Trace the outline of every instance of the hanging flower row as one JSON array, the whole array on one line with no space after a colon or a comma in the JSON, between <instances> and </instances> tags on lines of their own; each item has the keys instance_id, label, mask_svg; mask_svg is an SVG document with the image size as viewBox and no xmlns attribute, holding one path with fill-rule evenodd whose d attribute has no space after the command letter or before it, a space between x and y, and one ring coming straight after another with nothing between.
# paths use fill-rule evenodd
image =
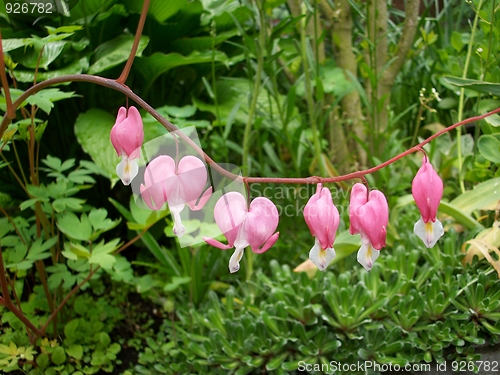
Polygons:
<instances>
[{"instance_id":1,"label":"hanging flower row","mask_svg":"<svg viewBox=\"0 0 500 375\"><path fill-rule=\"evenodd\" d=\"M248 204L247 199L240 193L231 191L222 195L215 204L214 217L216 224L227 240L227 245L208 237L202 237L208 244L223 250L235 248L229 262L230 273L238 272L245 248L249 246L254 253L263 253L275 244L280 234L276 231L279 220L278 210L272 201L264 197L256 198ZM147 166L144 173L144 183L140 187L140 195L148 207L153 210L160 210L166 202L174 219L173 233L180 238L185 232L180 215L186 204L192 210L200 210L211 197L212 188L205 189L207 182L207 171L203 162L195 156L185 156L178 162L168 155L161 155L152 160ZM380 190L369 191L365 185L356 182L351 191L349 209L350 231L352 235L359 234L361 238L361 245L357 255L358 262L368 271L372 268L386 242L386 237L389 213L387 199ZM339 213L333 202L330 190L318 182L316 192L309 200L304 209L304 219L314 239L314 244L309 253L309 258L323 272L335 257L334 243L340 220ZM414 232L428 248L432 247L444 233L443 225L436 217L437 211L443 192L443 183L425 155L421 166L412 183L412 194L422 216L414 225ZM116 122L111 131L111 141L117 153L122 159L115 170L126 186L137 176L139 168L135 160L139 158L144 135L142 119L135 106L127 109L123 107L119 110Z\"/></svg>"}]
</instances>

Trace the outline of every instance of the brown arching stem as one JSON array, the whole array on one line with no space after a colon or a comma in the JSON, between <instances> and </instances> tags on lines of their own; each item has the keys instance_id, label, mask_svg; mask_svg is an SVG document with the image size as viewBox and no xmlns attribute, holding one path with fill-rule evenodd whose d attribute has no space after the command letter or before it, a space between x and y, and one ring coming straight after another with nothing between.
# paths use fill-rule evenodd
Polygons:
<instances>
[{"instance_id":1,"label":"brown arching stem","mask_svg":"<svg viewBox=\"0 0 500 375\"><path fill-rule=\"evenodd\" d=\"M17 109L27 98L45 88L57 84L68 82L87 82L96 84L113 89L124 94L131 99L150 114L170 132L175 132L184 141L193 148L200 157L208 164L224 176L243 183L311 184L324 183L334 183L358 178L375 172L389 165L410 154L420 150L427 144L441 135L466 124L479 121L494 114L500 113L500 107L487 113L466 119L449 126L442 130L434 134L415 146L374 167L340 176L336 177L325 177L313 176L302 178L247 177L243 177L229 172L219 165L208 155L191 139L170 122L163 117L152 107L145 101L126 86L119 83L114 80L92 75L82 74L77 74L57 77L44 81L33 86L24 92L16 101L12 103L12 108ZM0 124L0 139L12 120L7 113Z\"/></svg>"}]
</instances>

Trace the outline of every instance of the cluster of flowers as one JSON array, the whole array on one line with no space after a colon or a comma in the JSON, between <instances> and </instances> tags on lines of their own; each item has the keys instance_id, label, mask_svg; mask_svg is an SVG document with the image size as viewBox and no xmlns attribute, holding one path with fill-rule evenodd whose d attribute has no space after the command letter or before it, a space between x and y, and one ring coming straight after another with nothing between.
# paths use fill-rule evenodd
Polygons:
<instances>
[{"instance_id":1,"label":"cluster of flowers","mask_svg":"<svg viewBox=\"0 0 500 375\"><path fill-rule=\"evenodd\" d=\"M144 182L140 187L140 195L151 210L160 210L166 201L174 218L174 234L181 238L185 231L180 214L187 204L191 210L200 210L210 198L212 193L212 188L205 189L207 181L207 173L204 163L196 156L185 156L179 162L166 155L161 155L152 160L145 169ZM229 269L232 273L239 270L239 263L246 247L250 246L254 253L263 253L274 245L280 235L276 232L279 220L278 210L272 201L264 197L258 197L249 203L241 193L231 191L221 196L214 206L214 218L217 225L228 241L227 245L212 238L202 237L209 244L223 250L236 248L229 261ZM356 183L352 188L349 207L350 234L360 234L362 244L358 252L357 259L364 268L369 271L385 246L389 212L387 200L383 193L377 190L369 191L362 183ZM304 209L304 219L316 241L309 254L310 260L323 272L336 255L333 246L340 221L339 213L333 202L330 190L319 183L316 192L309 200ZM436 217L437 211L443 192L443 183L425 155L422 164L412 183L412 193L422 217L415 224L414 231L427 247L431 248L444 233L443 226ZM111 141L118 155L122 157L122 161L117 165L116 172L124 184L128 185L138 173L138 166L135 160L139 158L144 136L141 116L135 107L123 108L119 110L116 122L111 131Z\"/></svg>"}]
</instances>

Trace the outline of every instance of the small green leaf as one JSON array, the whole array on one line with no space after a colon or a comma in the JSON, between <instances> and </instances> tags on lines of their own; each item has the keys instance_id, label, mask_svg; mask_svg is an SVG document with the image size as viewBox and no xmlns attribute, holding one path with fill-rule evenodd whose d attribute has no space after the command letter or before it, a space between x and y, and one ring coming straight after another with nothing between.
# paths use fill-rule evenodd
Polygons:
<instances>
[{"instance_id":1,"label":"small green leaf","mask_svg":"<svg viewBox=\"0 0 500 375\"><path fill-rule=\"evenodd\" d=\"M78 360L81 360L83 356L83 347L80 345L72 344L66 349L66 353L71 357L72 357Z\"/></svg>"},{"instance_id":2,"label":"small green leaf","mask_svg":"<svg viewBox=\"0 0 500 375\"><path fill-rule=\"evenodd\" d=\"M62 347L58 346L59 347L56 347L52 353L51 358L53 363L57 365L60 365L66 362L66 355L64 350Z\"/></svg>"},{"instance_id":3,"label":"small green leaf","mask_svg":"<svg viewBox=\"0 0 500 375\"><path fill-rule=\"evenodd\" d=\"M92 255L89 259L89 263L92 264L99 264L102 268L107 269L111 269L116 260L115 256L109 254L103 253L101 254L92 254Z\"/></svg>"},{"instance_id":4,"label":"small green leaf","mask_svg":"<svg viewBox=\"0 0 500 375\"><path fill-rule=\"evenodd\" d=\"M493 135L482 135L478 141L478 148L483 157L488 160L494 163L500 164L500 142L499 138Z\"/></svg>"}]
</instances>

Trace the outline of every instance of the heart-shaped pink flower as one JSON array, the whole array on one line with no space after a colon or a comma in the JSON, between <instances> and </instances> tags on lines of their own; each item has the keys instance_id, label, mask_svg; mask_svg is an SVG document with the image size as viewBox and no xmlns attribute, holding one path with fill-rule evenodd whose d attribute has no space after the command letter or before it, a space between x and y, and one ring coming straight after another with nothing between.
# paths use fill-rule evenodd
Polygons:
<instances>
[{"instance_id":1,"label":"heart-shaped pink flower","mask_svg":"<svg viewBox=\"0 0 500 375\"><path fill-rule=\"evenodd\" d=\"M226 245L212 238L202 237L207 243L220 249L226 250L235 247L235 251L231 257L229 264L229 268L231 273L237 272L240 267L239 263L247 246L251 247L252 251L259 254L264 252L274 245L279 236L279 232L274 233L277 227L279 220L278 210L272 201L264 197L258 197L251 202L249 208L247 209L246 199L239 192L229 192L220 197L214 208L214 218L219 228L229 242Z\"/></svg>"}]
</instances>

